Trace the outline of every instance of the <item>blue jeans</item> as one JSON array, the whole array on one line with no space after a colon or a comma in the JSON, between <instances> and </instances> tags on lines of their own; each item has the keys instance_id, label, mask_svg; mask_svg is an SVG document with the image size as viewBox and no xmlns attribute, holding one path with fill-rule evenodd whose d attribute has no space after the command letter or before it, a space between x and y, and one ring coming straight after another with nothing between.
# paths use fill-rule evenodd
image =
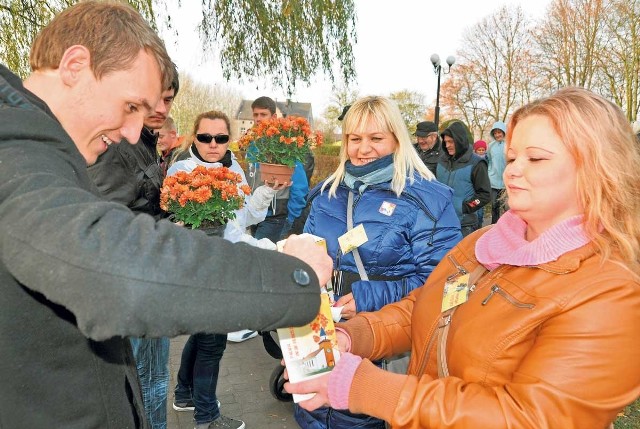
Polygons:
<instances>
[{"instance_id":1,"label":"blue jeans","mask_svg":"<svg viewBox=\"0 0 640 429\"><path fill-rule=\"evenodd\" d=\"M498 221L499 218L505 210L504 204L502 199L505 189L491 188L491 210L492 218L491 223L494 224Z\"/></svg>"},{"instance_id":2,"label":"blue jeans","mask_svg":"<svg viewBox=\"0 0 640 429\"><path fill-rule=\"evenodd\" d=\"M254 237L258 240L263 238L267 238L275 243L287 237L290 230L291 230L292 224L287 221L286 217L269 217L257 224L254 231Z\"/></svg>"},{"instance_id":3,"label":"blue jeans","mask_svg":"<svg viewBox=\"0 0 640 429\"><path fill-rule=\"evenodd\" d=\"M484 207L483 207L476 212L478 217L478 228L480 228L483 226L484 216Z\"/></svg>"},{"instance_id":4,"label":"blue jeans","mask_svg":"<svg viewBox=\"0 0 640 429\"><path fill-rule=\"evenodd\" d=\"M145 413L151 429L166 429L167 425L166 417L167 417L166 405L169 380L169 348L170 342L168 337L160 338L130 338L133 352L135 358L137 370L142 390Z\"/></svg>"},{"instance_id":5,"label":"blue jeans","mask_svg":"<svg viewBox=\"0 0 640 429\"><path fill-rule=\"evenodd\" d=\"M197 425L214 421L221 415L217 403L216 390L220 364L226 346L227 334L210 334L198 333L190 336L183 349L180 366L177 377L178 381L175 391L175 402L186 402L192 400L195 408L194 417Z\"/></svg>"},{"instance_id":6,"label":"blue jeans","mask_svg":"<svg viewBox=\"0 0 640 429\"><path fill-rule=\"evenodd\" d=\"M294 403L294 417L296 421L302 429L348 429L352 428L363 429L385 429L385 422L377 418L361 414L353 414L343 410L337 410L330 408L320 408L311 412L304 410Z\"/></svg>"}]
</instances>

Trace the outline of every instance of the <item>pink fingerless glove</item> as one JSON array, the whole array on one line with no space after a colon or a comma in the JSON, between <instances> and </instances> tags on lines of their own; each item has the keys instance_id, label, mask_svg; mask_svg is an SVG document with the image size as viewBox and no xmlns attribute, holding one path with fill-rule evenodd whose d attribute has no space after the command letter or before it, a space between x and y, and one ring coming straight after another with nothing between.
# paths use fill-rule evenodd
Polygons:
<instances>
[{"instance_id":1,"label":"pink fingerless glove","mask_svg":"<svg viewBox=\"0 0 640 429\"><path fill-rule=\"evenodd\" d=\"M334 368L330 373L328 383L328 396L331 407L335 409L348 409L348 401L351 385L356 371L362 361L361 357L348 353L344 353Z\"/></svg>"}]
</instances>

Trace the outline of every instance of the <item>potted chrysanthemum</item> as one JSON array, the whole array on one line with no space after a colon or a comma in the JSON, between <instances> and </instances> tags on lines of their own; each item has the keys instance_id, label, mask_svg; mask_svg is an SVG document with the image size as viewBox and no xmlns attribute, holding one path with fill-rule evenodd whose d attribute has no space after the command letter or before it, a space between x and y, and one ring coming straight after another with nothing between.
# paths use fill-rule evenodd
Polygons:
<instances>
[{"instance_id":1,"label":"potted chrysanthemum","mask_svg":"<svg viewBox=\"0 0 640 429\"><path fill-rule=\"evenodd\" d=\"M294 116L288 116L283 118L277 117L258 122L242 136L238 142L239 149L247 151L247 161L254 163L259 163L262 178L271 183L277 178L280 183L290 180L296 162L303 162L309 151L322 144L322 134L318 132L313 132L308 122L305 118Z\"/></svg>"},{"instance_id":2,"label":"potted chrysanthemum","mask_svg":"<svg viewBox=\"0 0 640 429\"><path fill-rule=\"evenodd\" d=\"M235 218L235 211L243 207L245 195L249 195L251 191L247 185L241 185L242 180L241 176L225 167L215 168L208 168L199 166L190 172L180 171L164 180L161 190L161 208L170 213L175 221L193 229L213 230L212 235L219 235L228 221Z\"/></svg>"}]
</instances>

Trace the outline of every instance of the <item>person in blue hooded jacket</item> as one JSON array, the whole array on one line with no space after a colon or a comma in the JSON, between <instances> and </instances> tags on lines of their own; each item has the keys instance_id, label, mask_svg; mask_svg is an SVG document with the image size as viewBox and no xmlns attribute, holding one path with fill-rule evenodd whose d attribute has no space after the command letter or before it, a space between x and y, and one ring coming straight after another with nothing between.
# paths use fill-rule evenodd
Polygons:
<instances>
[{"instance_id":1,"label":"person in blue hooded jacket","mask_svg":"<svg viewBox=\"0 0 640 429\"><path fill-rule=\"evenodd\" d=\"M433 269L449 250L461 240L460 225L452 203L452 190L437 181L413 148L410 137L396 104L385 97L370 96L359 100L353 104L345 116L343 124L343 143L340 153L340 162L335 172L310 192L311 208L303 231L325 238L328 252L334 261L334 287L336 294L336 307L342 307L341 318L350 320L357 312L378 310L387 304L399 301L415 288L422 286ZM302 428L385 428L384 422L376 418L325 408L309 412L295 406L295 418ZM339 241L340 237L361 236L356 231L363 228L367 239L354 250L342 249ZM361 269L368 280L363 280L356 259L361 259ZM350 208L353 229L349 228L348 213Z\"/></svg>"},{"instance_id":2,"label":"person in blue hooded jacket","mask_svg":"<svg viewBox=\"0 0 640 429\"><path fill-rule=\"evenodd\" d=\"M486 159L488 164L488 172L491 185L491 207L492 219L491 223L494 225L505 210L503 196L505 189L503 178L503 173L506 167L505 148L506 123L498 121L493 124L490 134L494 140L489 144L486 155Z\"/></svg>"},{"instance_id":3,"label":"person in blue hooded jacket","mask_svg":"<svg viewBox=\"0 0 640 429\"><path fill-rule=\"evenodd\" d=\"M443 153L438 163L436 174L437 180L452 188L454 193L453 200L455 210L460 220L462 235L466 236L479 228L477 213L490 201L491 187L487 170L487 162L474 153L470 138L470 134L466 125L459 121L455 121L446 129L441 134L442 139Z\"/></svg>"}]
</instances>

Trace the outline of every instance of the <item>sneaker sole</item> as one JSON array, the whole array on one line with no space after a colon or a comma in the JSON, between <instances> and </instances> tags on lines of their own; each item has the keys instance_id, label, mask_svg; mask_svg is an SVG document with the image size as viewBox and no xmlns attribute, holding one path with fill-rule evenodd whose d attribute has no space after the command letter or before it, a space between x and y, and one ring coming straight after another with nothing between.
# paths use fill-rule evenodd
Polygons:
<instances>
[{"instance_id":1,"label":"sneaker sole","mask_svg":"<svg viewBox=\"0 0 640 429\"><path fill-rule=\"evenodd\" d=\"M175 404L172 404L173 409L177 411L194 411L195 409L195 407L191 407L185 406L187 407L182 407L178 406L174 403Z\"/></svg>"},{"instance_id":2,"label":"sneaker sole","mask_svg":"<svg viewBox=\"0 0 640 429\"><path fill-rule=\"evenodd\" d=\"M181 407L174 404L176 403L173 403L172 406L174 410L179 411L194 411L195 409L195 407ZM221 404L219 400L218 399L217 401L217 405L220 410Z\"/></svg>"}]
</instances>

